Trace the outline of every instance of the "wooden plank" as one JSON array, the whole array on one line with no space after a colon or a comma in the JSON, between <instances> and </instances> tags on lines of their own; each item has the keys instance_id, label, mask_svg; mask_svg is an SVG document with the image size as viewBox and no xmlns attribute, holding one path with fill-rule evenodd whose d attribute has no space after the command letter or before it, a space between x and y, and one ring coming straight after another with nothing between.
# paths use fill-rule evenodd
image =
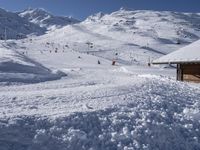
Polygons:
<instances>
[{"instance_id":1,"label":"wooden plank","mask_svg":"<svg viewBox=\"0 0 200 150\"><path fill-rule=\"evenodd\" d=\"M177 64L177 80L180 81L180 64Z\"/></svg>"},{"instance_id":2,"label":"wooden plank","mask_svg":"<svg viewBox=\"0 0 200 150\"><path fill-rule=\"evenodd\" d=\"M197 75L185 74L183 76L183 80L187 80L196 81L200 81L200 75L195 76Z\"/></svg>"},{"instance_id":3,"label":"wooden plank","mask_svg":"<svg viewBox=\"0 0 200 150\"><path fill-rule=\"evenodd\" d=\"M200 82L200 64L181 64L181 67L180 67L182 71L183 75L183 81L189 81L196 82Z\"/></svg>"}]
</instances>

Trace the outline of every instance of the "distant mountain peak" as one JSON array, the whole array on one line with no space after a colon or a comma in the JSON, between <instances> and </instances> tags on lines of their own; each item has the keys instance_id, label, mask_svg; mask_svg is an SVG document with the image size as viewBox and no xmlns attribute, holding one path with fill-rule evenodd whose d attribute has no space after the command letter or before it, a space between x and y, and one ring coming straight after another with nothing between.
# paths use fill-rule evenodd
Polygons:
<instances>
[{"instance_id":1,"label":"distant mountain peak","mask_svg":"<svg viewBox=\"0 0 200 150\"><path fill-rule=\"evenodd\" d=\"M87 20L93 21L97 21L101 19L105 14L101 12L99 12L95 14L88 17Z\"/></svg>"},{"instance_id":2,"label":"distant mountain peak","mask_svg":"<svg viewBox=\"0 0 200 150\"><path fill-rule=\"evenodd\" d=\"M39 12L50 13L48 12L43 8L34 8L28 7L28 8L21 12L21 13L26 12Z\"/></svg>"},{"instance_id":3,"label":"distant mountain peak","mask_svg":"<svg viewBox=\"0 0 200 150\"><path fill-rule=\"evenodd\" d=\"M71 24L77 23L79 22L78 20L71 17L57 16L52 15L51 13L42 8L29 8L19 13L19 16L26 19L31 22L40 26L40 27L44 27L48 29L58 28L61 27Z\"/></svg>"},{"instance_id":4,"label":"distant mountain peak","mask_svg":"<svg viewBox=\"0 0 200 150\"><path fill-rule=\"evenodd\" d=\"M44 28L39 27L39 26L32 23L22 18L15 13L7 11L1 8L0 9L0 40L5 39L4 32L6 26L7 39L19 39L24 38L28 35L32 34L39 35L44 34L46 31L46 29Z\"/></svg>"},{"instance_id":5,"label":"distant mountain peak","mask_svg":"<svg viewBox=\"0 0 200 150\"><path fill-rule=\"evenodd\" d=\"M131 8L126 7L122 7L118 10L123 11L133 11L133 9Z\"/></svg>"}]
</instances>

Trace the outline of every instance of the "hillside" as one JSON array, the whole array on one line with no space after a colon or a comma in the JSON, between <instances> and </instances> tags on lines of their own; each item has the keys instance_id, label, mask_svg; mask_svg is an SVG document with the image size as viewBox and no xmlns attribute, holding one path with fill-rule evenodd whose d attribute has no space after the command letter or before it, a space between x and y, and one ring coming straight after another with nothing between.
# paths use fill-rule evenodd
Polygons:
<instances>
[{"instance_id":1,"label":"hillside","mask_svg":"<svg viewBox=\"0 0 200 150\"><path fill-rule=\"evenodd\" d=\"M185 83L176 81L176 68L147 66L147 63L156 58L166 54L199 39L199 14L149 11L140 10L137 11L122 9L110 14L99 13L89 17L83 22L62 27L58 29L52 30L41 36L32 36L19 40L0 41L0 150L99 150L173 150L177 149L186 150L200 149L200 102L200 86L194 83ZM115 65L111 64L116 61Z\"/></svg>"},{"instance_id":2,"label":"hillside","mask_svg":"<svg viewBox=\"0 0 200 150\"><path fill-rule=\"evenodd\" d=\"M57 80L25 85L20 84L9 86L0 86L0 130L1 136L0 145L0 149L11 150L13 147L18 150L35 149L42 150L46 149L51 150L78 149L83 150L94 149L98 150L111 149L117 149L121 150L132 149L151 149L174 150L174 147L184 150L193 149L199 149L200 145L198 141L200 139L199 122L200 115L199 108L200 92L199 87L185 83L174 81L175 69L160 69L152 67L133 66L126 66L119 64L112 66L110 61L97 57L67 49L63 51L59 48L57 53L48 45L45 47L41 44L36 45L34 39L27 49L19 47L10 41L9 45L21 52L51 69L58 69L67 74L67 77ZM15 68L18 63L16 59L28 67L28 70L34 66L44 71L44 69L27 61L21 61L25 57L11 53L13 59ZM99 59L102 64L97 64ZM5 68L11 68L10 64ZM25 74L24 77L29 77Z\"/></svg>"},{"instance_id":3,"label":"hillside","mask_svg":"<svg viewBox=\"0 0 200 150\"><path fill-rule=\"evenodd\" d=\"M28 9L18 13L20 17L24 18L29 21L35 24L41 26L39 27L44 27L50 30L51 29L61 28L62 27L68 25L74 24L79 22L78 20L71 17L57 16L55 16L51 14L45 10L41 8L32 9L30 8Z\"/></svg>"},{"instance_id":4,"label":"hillside","mask_svg":"<svg viewBox=\"0 0 200 150\"><path fill-rule=\"evenodd\" d=\"M129 42L141 46L151 49L150 48L160 51L167 52L171 51L164 48L167 46L171 46L173 51L173 47L177 47L176 44L181 45L187 44L196 40L200 38L200 13L193 14L195 13L183 13L162 11L160 12L156 11L140 10L129 10L122 8L118 11L114 12L110 14L97 14L89 17L81 24L88 28L87 29L92 31L96 33L100 33L109 37L126 42ZM157 47L158 45L163 47Z\"/></svg>"},{"instance_id":5,"label":"hillside","mask_svg":"<svg viewBox=\"0 0 200 150\"><path fill-rule=\"evenodd\" d=\"M20 39L25 38L28 36L35 35L37 36L45 34L48 30L60 28L67 25L72 24L78 23L79 21L73 18L69 17L55 16L42 9L38 8L39 9L29 9L25 10L22 12L10 12L0 8L0 40L9 39Z\"/></svg>"},{"instance_id":6,"label":"hillside","mask_svg":"<svg viewBox=\"0 0 200 150\"><path fill-rule=\"evenodd\" d=\"M35 44L40 44L47 47L47 42L55 48L59 48L63 49L63 47L83 53L91 54L111 60L116 59L119 63L127 65L136 64L146 64L152 60L182 47L199 39L200 37L200 13L182 13L162 11L164 12L153 11L137 10L138 11L121 9L118 11L108 14L99 13L89 17L84 21L78 24L64 27L51 32L48 34L35 39Z\"/></svg>"},{"instance_id":7,"label":"hillside","mask_svg":"<svg viewBox=\"0 0 200 150\"><path fill-rule=\"evenodd\" d=\"M40 35L45 33L46 29L44 28L39 27L39 26L29 22L26 20L20 17L15 13L6 11L7 10L0 9L0 39L3 40L5 39L5 28L6 30L6 39L19 39L24 38L28 35Z\"/></svg>"},{"instance_id":8,"label":"hillside","mask_svg":"<svg viewBox=\"0 0 200 150\"><path fill-rule=\"evenodd\" d=\"M14 83L34 83L51 80L60 79L61 77L67 75L63 73L58 71L56 72L49 69L45 67L41 64L31 59L23 54L16 51L13 45L10 45L10 47L6 46L3 44L1 44L0 47L0 83L9 83L7 84Z\"/></svg>"}]
</instances>

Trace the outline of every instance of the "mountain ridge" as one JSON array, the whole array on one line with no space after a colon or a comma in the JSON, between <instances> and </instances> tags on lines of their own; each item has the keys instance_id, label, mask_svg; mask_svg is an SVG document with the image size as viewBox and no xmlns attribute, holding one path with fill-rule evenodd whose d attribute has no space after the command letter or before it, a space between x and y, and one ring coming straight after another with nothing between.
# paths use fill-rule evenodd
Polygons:
<instances>
[{"instance_id":1,"label":"mountain ridge","mask_svg":"<svg viewBox=\"0 0 200 150\"><path fill-rule=\"evenodd\" d=\"M31 23L24 19L20 17L15 13L7 11L1 8L0 9L0 29L0 39L2 40L6 39L4 38L11 39L17 39L24 38L28 35L32 34L39 35L44 34L46 31L46 29L39 27L36 25L32 23ZM5 31L6 33L6 37L5 36Z\"/></svg>"},{"instance_id":2,"label":"mountain ridge","mask_svg":"<svg viewBox=\"0 0 200 150\"><path fill-rule=\"evenodd\" d=\"M21 12L18 12L18 15L23 18L27 19L28 21L40 26L40 27L44 27L48 29L49 30L63 27L64 26L72 24L79 23L80 21L71 17L63 16L57 16L53 15L49 12L42 8L29 8Z\"/></svg>"},{"instance_id":3,"label":"mountain ridge","mask_svg":"<svg viewBox=\"0 0 200 150\"><path fill-rule=\"evenodd\" d=\"M166 11L161 12L157 11L137 10L132 11L122 10L123 9L107 14L98 13L89 17L80 23L73 25L64 27L51 32L43 36L39 37L38 42L43 42L39 44L52 43L58 47L61 45L67 45L71 49L82 53L86 53L105 58L109 60L117 58L119 63L126 64L139 63L146 64L151 60L155 59L163 55L170 53L199 39L200 39L200 14L196 13L181 13ZM89 47L86 43L92 43L93 45Z\"/></svg>"}]
</instances>

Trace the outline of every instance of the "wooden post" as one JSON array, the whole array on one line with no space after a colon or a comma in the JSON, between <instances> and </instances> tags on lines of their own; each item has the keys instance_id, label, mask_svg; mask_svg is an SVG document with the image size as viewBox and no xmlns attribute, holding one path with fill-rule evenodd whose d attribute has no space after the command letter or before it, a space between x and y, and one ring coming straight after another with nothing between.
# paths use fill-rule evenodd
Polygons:
<instances>
[{"instance_id":1,"label":"wooden post","mask_svg":"<svg viewBox=\"0 0 200 150\"><path fill-rule=\"evenodd\" d=\"M179 82L180 80L180 64L177 64L177 73L176 78Z\"/></svg>"},{"instance_id":2,"label":"wooden post","mask_svg":"<svg viewBox=\"0 0 200 150\"><path fill-rule=\"evenodd\" d=\"M183 81L183 71L181 65L182 64L177 64L177 80L179 81Z\"/></svg>"}]
</instances>

